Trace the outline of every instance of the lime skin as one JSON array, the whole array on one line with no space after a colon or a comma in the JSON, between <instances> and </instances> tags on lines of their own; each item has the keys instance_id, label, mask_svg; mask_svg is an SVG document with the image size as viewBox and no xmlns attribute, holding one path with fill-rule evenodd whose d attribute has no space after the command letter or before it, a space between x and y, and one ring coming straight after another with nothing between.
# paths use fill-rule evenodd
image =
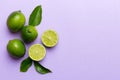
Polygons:
<instances>
[{"instance_id":1,"label":"lime skin","mask_svg":"<svg viewBox=\"0 0 120 80\"><path fill-rule=\"evenodd\" d=\"M16 58L20 58L24 56L26 51L26 48L24 44L21 40L17 39L12 39L14 40L9 40L8 44L7 45L7 50L10 55Z\"/></svg>"},{"instance_id":2,"label":"lime skin","mask_svg":"<svg viewBox=\"0 0 120 80\"><path fill-rule=\"evenodd\" d=\"M20 31L23 27L26 21L24 14L20 11L15 11L13 12L8 16L7 23L8 28L10 31L15 33L16 32Z\"/></svg>"},{"instance_id":3,"label":"lime skin","mask_svg":"<svg viewBox=\"0 0 120 80\"><path fill-rule=\"evenodd\" d=\"M33 26L28 25L28 26L23 27L22 31L21 32L21 36L24 42L28 43L32 42L37 38L38 34L38 33L35 27Z\"/></svg>"}]
</instances>

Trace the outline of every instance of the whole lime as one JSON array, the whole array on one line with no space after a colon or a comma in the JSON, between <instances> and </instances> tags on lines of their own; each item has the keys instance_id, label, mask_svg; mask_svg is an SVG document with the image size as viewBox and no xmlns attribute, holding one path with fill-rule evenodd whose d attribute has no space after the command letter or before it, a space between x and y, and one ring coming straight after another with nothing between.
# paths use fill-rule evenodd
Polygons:
<instances>
[{"instance_id":1,"label":"whole lime","mask_svg":"<svg viewBox=\"0 0 120 80\"><path fill-rule=\"evenodd\" d=\"M8 17L7 22L8 29L12 32L16 32L20 31L23 27L25 23L26 20L24 14L20 11L16 11L12 12Z\"/></svg>"},{"instance_id":2,"label":"whole lime","mask_svg":"<svg viewBox=\"0 0 120 80\"><path fill-rule=\"evenodd\" d=\"M21 34L21 36L24 42L28 43L32 42L37 38L38 34L38 33L35 27L33 26L28 25L28 26L23 27Z\"/></svg>"},{"instance_id":3,"label":"whole lime","mask_svg":"<svg viewBox=\"0 0 120 80\"><path fill-rule=\"evenodd\" d=\"M8 44L7 45L7 50L11 56L12 55L14 57L19 58L23 57L26 51L25 45L24 44L21 40L17 39L12 39L14 40L9 40Z\"/></svg>"}]
</instances>

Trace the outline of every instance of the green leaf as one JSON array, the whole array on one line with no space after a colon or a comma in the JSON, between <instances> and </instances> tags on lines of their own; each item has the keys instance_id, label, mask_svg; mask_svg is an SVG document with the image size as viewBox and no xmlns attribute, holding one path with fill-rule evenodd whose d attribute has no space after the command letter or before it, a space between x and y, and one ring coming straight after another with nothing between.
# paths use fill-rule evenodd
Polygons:
<instances>
[{"instance_id":1,"label":"green leaf","mask_svg":"<svg viewBox=\"0 0 120 80\"><path fill-rule=\"evenodd\" d=\"M40 5L36 7L32 12L29 18L29 25L36 26L40 24L42 19L42 9L41 5Z\"/></svg>"},{"instance_id":2,"label":"green leaf","mask_svg":"<svg viewBox=\"0 0 120 80\"><path fill-rule=\"evenodd\" d=\"M27 58L21 62L20 69L21 72L25 72L30 68L32 64L32 61L29 57Z\"/></svg>"},{"instance_id":3,"label":"green leaf","mask_svg":"<svg viewBox=\"0 0 120 80\"><path fill-rule=\"evenodd\" d=\"M46 74L51 72L52 71L48 69L43 66L38 62L34 61L34 66L37 72L42 74Z\"/></svg>"}]
</instances>

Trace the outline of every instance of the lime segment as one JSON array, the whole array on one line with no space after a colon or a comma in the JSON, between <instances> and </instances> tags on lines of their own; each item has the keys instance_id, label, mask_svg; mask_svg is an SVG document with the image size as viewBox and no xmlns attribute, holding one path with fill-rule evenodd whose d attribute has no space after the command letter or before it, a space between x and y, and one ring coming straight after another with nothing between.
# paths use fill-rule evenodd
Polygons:
<instances>
[{"instance_id":1,"label":"lime segment","mask_svg":"<svg viewBox=\"0 0 120 80\"><path fill-rule=\"evenodd\" d=\"M41 39L42 39L42 43L47 47L54 47L58 42L58 37L57 33L53 30L48 30L44 32L43 33Z\"/></svg>"},{"instance_id":2,"label":"lime segment","mask_svg":"<svg viewBox=\"0 0 120 80\"><path fill-rule=\"evenodd\" d=\"M41 60L45 57L46 53L46 49L44 48L45 47L40 44L35 44L31 46L30 45L29 52L29 56L32 60L36 61L40 61Z\"/></svg>"}]
</instances>

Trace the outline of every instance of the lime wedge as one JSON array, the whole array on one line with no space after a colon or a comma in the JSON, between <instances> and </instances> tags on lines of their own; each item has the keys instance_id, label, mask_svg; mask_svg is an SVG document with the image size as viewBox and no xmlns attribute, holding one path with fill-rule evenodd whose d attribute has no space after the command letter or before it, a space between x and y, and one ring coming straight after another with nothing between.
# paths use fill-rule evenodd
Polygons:
<instances>
[{"instance_id":1,"label":"lime wedge","mask_svg":"<svg viewBox=\"0 0 120 80\"><path fill-rule=\"evenodd\" d=\"M51 30L45 30L47 31L43 32L41 39L42 39L42 43L47 47L54 47L58 42L58 36L56 32L57 31Z\"/></svg>"},{"instance_id":2,"label":"lime wedge","mask_svg":"<svg viewBox=\"0 0 120 80\"><path fill-rule=\"evenodd\" d=\"M46 53L46 50L43 45L39 44L32 44L34 45L30 46L29 51L29 56L32 60L36 61L40 61L41 60L45 57Z\"/></svg>"}]
</instances>

